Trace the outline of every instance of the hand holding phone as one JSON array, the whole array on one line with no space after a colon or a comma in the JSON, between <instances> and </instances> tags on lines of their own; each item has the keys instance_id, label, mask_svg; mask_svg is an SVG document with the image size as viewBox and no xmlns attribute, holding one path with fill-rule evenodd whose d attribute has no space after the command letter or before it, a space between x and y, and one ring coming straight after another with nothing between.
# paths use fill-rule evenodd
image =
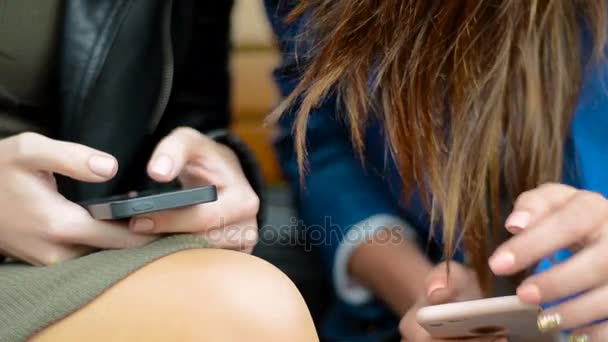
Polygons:
<instances>
[{"instance_id":1,"label":"hand holding phone","mask_svg":"<svg viewBox=\"0 0 608 342\"><path fill-rule=\"evenodd\" d=\"M176 234L194 234L208 240L215 247L251 252L257 240L258 232L258 221L259 199L243 171L239 157L229 146L217 142L191 128L182 127L176 129L160 141L150 158L147 171L149 177L158 183L168 183L177 180L186 188L191 189L212 184L216 187L218 200L202 204L134 215L129 222L129 228L135 233L153 235Z\"/></svg>"},{"instance_id":2,"label":"hand holding phone","mask_svg":"<svg viewBox=\"0 0 608 342\"><path fill-rule=\"evenodd\" d=\"M532 305L526 305L515 296L482 299L482 295L476 273L471 269L455 261L451 261L449 275L446 262L435 267L428 275L426 281L426 290L417 303L405 316L400 325L400 330L405 340L421 342L440 342L458 340L465 340L469 342L538 342L553 341L553 337L541 334L536 326L537 319L540 307Z\"/></svg>"},{"instance_id":3,"label":"hand holding phone","mask_svg":"<svg viewBox=\"0 0 608 342\"><path fill-rule=\"evenodd\" d=\"M60 174L70 178L88 182L104 182L114 177L118 165L116 159L106 153L78 144L55 140L33 133L25 133L0 140L0 203L2 207L0 214L0 254L35 265L50 265L79 257L97 249L115 249L142 247L158 237L137 234L129 230L124 222L116 222L95 220L79 205L67 200L58 191L54 174Z\"/></svg>"},{"instance_id":4,"label":"hand holding phone","mask_svg":"<svg viewBox=\"0 0 608 342\"><path fill-rule=\"evenodd\" d=\"M418 322L417 317L418 311L423 308L432 305L438 305L452 302L473 300L481 298L481 292L475 272L471 269L453 260L450 264L449 280L448 278L447 265L445 262L434 267L426 278L426 287L424 293L421 293L415 305L411 307L402 319L399 326L402 338L407 341L426 342L445 342L445 339L434 337ZM481 336L471 339L467 337L467 342L507 342L495 337Z\"/></svg>"}]
</instances>

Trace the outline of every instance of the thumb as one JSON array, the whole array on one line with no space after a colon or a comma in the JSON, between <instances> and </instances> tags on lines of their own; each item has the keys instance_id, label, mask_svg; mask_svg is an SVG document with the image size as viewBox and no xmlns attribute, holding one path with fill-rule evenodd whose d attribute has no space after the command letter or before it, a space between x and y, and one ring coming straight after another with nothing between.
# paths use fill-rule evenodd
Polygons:
<instances>
[{"instance_id":1,"label":"thumb","mask_svg":"<svg viewBox=\"0 0 608 342\"><path fill-rule=\"evenodd\" d=\"M426 300L431 305L437 305L455 301L462 297L466 289L470 286L470 271L468 270L460 264L452 261L449 266L449 273L447 263L445 262L437 266L432 270L427 279L426 294Z\"/></svg>"},{"instance_id":2,"label":"thumb","mask_svg":"<svg viewBox=\"0 0 608 342\"><path fill-rule=\"evenodd\" d=\"M169 182L175 179L182 171L184 167L188 162L194 150L201 148L206 149L207 141L201 133L193 129L184 127L176 129L167 136L163 138L154 151L152 156L148 165L148 173L151 178L159 182Z\"/></svg>"},{"instance_id":3,"label":"thumb","mask_svg":"<svg viewBox=\"0 0 608 342\"><path fill-rule=\"evenodd\" d=\"M108 154L80 144L55 140L36 133L27 132L6 139L0 142L0 158L7 162L11 162L21 167L36 171L46 171L61 174L68 177L87 182L104 182L115 176L118 168L118 163L114 157Z\"/></svg>"}]
</instances>

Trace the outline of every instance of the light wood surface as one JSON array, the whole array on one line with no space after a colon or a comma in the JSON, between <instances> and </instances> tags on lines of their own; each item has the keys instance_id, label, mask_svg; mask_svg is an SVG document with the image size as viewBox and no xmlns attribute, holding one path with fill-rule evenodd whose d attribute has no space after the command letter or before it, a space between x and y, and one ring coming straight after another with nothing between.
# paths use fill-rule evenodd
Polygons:
<instances>
[{"instance_id":1,"label":"light wood surface","mask_svg":"<svg viewBox=\"0 0 608 342\"><path fill-rule=\"evenodd\" d=\"M279 54L274 47L274 38L265 16L261 0L240 0L236 2L232 20L233 24L232 32L233 50L231 63L232 79L232 109L234 114L233 127L234 131L245 140L254 151L261 165L263 173L268 184L276 184L282 182L282 176L272 148L272 137L274 128L264 125L265 118L278 101L278 94L272 76L272 72L280 60Z\"/></svg>"}]
</instances>

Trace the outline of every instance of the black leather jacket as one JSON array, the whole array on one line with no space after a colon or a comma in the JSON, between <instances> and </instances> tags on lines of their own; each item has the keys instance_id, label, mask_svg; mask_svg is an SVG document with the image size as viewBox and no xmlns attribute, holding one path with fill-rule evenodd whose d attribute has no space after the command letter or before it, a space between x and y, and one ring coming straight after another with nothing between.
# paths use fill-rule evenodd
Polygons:
<instances>
[{"instance_id":1,"label":"black leather jacket","mask_svg":"<svg viewBox=\"0 0 608 342\"><path fill-rule=\"evenodd\" d=\"M110 153L118 159L120 167L116 178L105 184L85 184L61 179L61 191L70 199L79 200L108 195L148 186L145 166L154 147L162 137L178 126L188 126L212 135L235 150L250 182L258 194L261 186L260 174L251 155L243 144L226 130L229 124L229 29L232 0L205 1L195 0L64 0L64 13L59 62L59 122L55 122L57 138L81 143Z\"/></svg>"}]
</instances>

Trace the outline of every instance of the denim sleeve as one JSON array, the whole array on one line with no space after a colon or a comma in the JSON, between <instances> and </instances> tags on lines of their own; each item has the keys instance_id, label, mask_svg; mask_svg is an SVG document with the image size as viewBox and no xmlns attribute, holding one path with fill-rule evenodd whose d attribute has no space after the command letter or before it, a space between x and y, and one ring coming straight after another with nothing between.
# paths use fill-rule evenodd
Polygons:
<instances>
[{"instance_id":1,"label":"denim sleeve","mask_svg":"<svg viewBox=\"0 0 608 342\"><path fill-rule=\"evenodd\" d=\"M307 171L304 178L304 183L300 185L300 172L297 165L292 128L295 119L293 114L297 109L297 105L285 114L279 122L278 133L274 143L282 169L295 194L300 217L307 228L310 240L320 248L322 257L328 272L332 272L336 251L349 230L357 223L376 215L402 216L398 204L390 193L388 186L381 177L366 169L353 150L348 133L348 128L340 119L338 115L339 106L335 97L329 97L323 104L314 109L310 116L307 133ZM305 15L294 23L288 24L283 20L295 1L265 0L266 7L282 53L282 63L275 72L275 80L283 97L289 95L294 89L301 76L301 65L305 62L307 53L306 41L297 40L306 21Z\"/></svg>"}]
</instances>

